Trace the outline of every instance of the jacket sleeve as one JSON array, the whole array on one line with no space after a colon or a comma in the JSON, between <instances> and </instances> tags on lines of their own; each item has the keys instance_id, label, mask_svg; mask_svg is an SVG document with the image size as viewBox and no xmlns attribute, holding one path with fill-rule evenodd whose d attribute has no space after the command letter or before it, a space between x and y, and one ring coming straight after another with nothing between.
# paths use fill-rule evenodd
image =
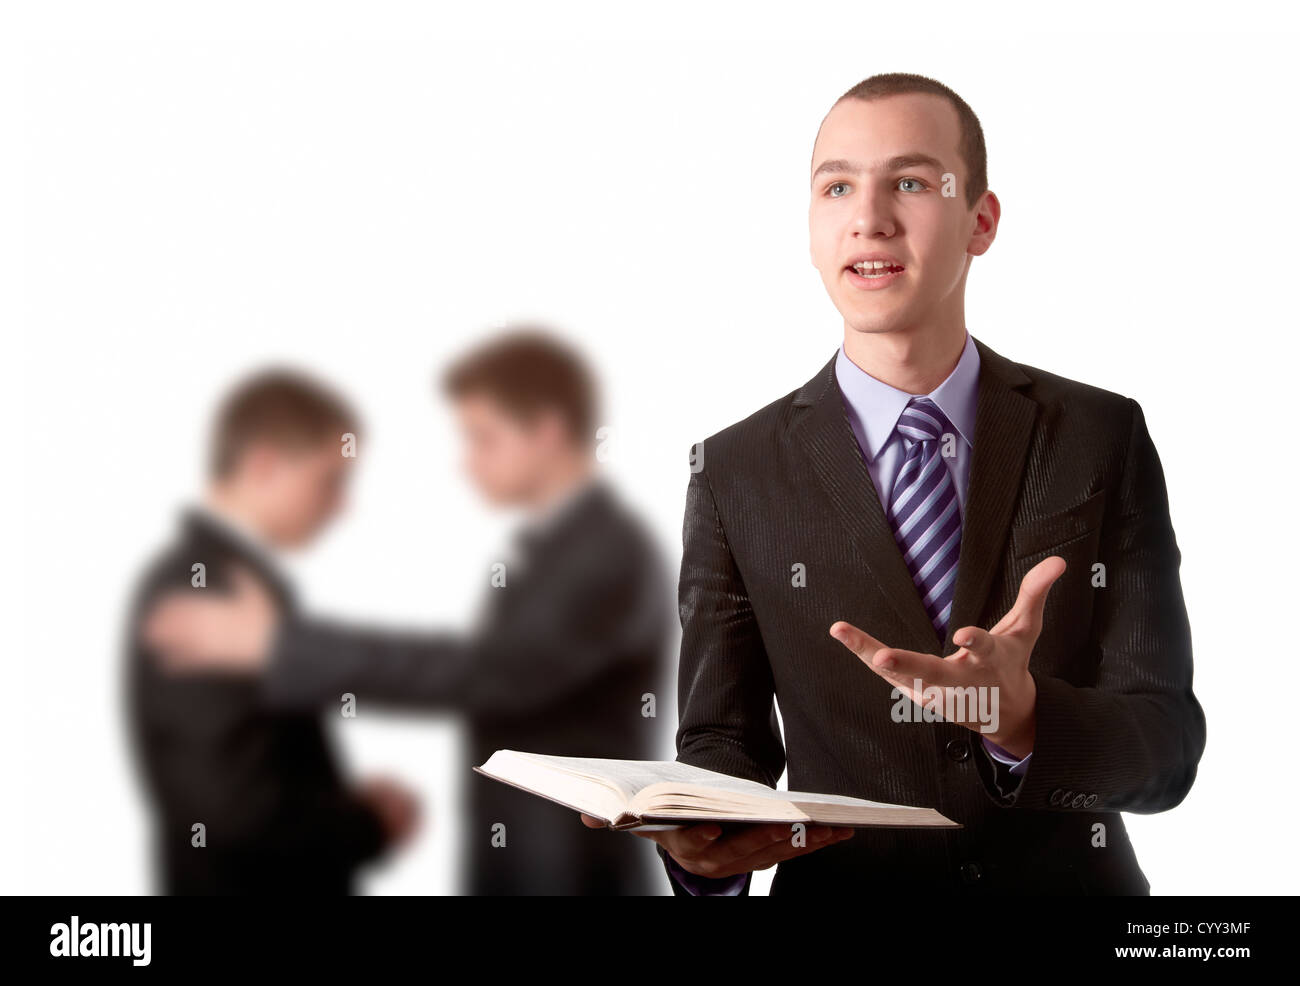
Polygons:
<instances>
[{"instance_id":1,"label":"jacket sleeve","mask_svg":"<svg viewBox=\"0 0 1300 986\"><path fill-rule=\"evenodd\" d=\"M677 735L678 761L776 787L785 766L785 753L776 717L773 677L759 627L721 521L706 471L692 472L687 489L679 593L679 610L682 628L678 690L680 723Z\"/></svg>"},{"instance_id":2,"label":"jacket sleeve","mask_svg":"<svg viewBox=\"0 0 1300 986\"><path fill-rule=\"evenodd\" d=\"M469 714L507 715L526 712L556 700L604 674L631 653L641 653L661 636L668 609L659 574L637 557L593 559L576 578L561 585L529 586L530 598L503 617L490 615L477 630L468 633L412 632L354 627L336 621L300 618L289 620L279 630L266 678L267 697L277 707L306 707L338 702L344 693L396 707L443 708Z\"/></svg>"},{"instance_id":3,"label":"jacket sleeve","mask_svg":"<svg viewBox=\"0 0 1300 986\"><path fill-rule=\"evenodd\" d=\"M1032 758L1015 802L1030 809L1157 812L1177 806L1191 788L1205 743L1205 717L1192 689L1193 666L1190 629L1179 576L1181 557L1170 518L1165 479L1140 406L1130 399L1131 431L1116 503L1103 522L1099 560L1105 565L1107 585L1097 589L1090 643L1100 658L1098 678L1094 687L1079 687L1058 678L1037 674L1036 734Z\"/></svg>"},{"instance_id":4,"label":"jacket sleeve","mask_svg":"<svg viewBox=\"0 0 1300 986\"><path fill-rule=\"evenodd\" d=\"M785 754L776 715L773 677L757 621L726 537L707 474L703 469L690 473L683 526L683 552L679 582L679 612L682 629L678 686L679 726L677 736L678 761L776 787L785 766ZM712 879L694 876L687 888L670 863L666 851L659 849L674 895L748 895L751 880L748 875L738 887L732 878Z\"/></svg>"}]
</instances>

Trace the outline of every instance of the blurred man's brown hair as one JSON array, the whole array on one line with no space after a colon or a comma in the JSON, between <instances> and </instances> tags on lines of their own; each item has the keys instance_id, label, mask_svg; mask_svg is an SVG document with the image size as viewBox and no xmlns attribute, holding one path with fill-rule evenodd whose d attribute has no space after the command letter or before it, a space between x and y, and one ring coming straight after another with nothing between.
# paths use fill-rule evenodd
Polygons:
<instances>
[{"instance_id":1,"label":"blurred man's brown hair","mask_svg":"<svg viewBox=\"0 0 1300 986\"><path fill-rule=\"evenodd\" d=\"M562 416L571 439L580 446L593 442L598 398L595 379L585 361L572 347L548 329L533 325L512 327L457 359L443 374L441 383L444 394L454 400L473 394L485 394L495 401L510 415L522 422L532 423L541 412L555 410Z\"/></svg>"},{"instance_id":2,"label":"blurred man's brown hair","mask_svg":"<svg viewBox=\"0 0 1300 986\"><path fill-rule=\"evenodd\" d=\"M227 476L245 451L253 444L264 442L289 450L317 448L327 440L341 441L343 433L357 433L360 426L356 413L342 397L323 384L299 372L273 367L260 372L244 381L224 398L216 416L211 445L210 472L215 480Z\"/></svg>"}]
</instances>

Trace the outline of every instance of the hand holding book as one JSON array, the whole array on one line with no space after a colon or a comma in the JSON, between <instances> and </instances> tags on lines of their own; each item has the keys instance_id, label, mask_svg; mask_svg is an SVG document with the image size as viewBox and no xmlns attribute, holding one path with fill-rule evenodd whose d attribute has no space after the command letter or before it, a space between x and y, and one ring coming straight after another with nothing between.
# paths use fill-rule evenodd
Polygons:
<instances>
[{"instance_id":1,"label":"hand holding book","mask_svg":"<svg viewBox=\"0 0 1300 986\"><path fill-rule=\"evenodd\" d=\"M849 838L856 827L960 828L934 809L893 805L844 796L775 790L762 784L678 762L666 761L633 761L547 756L499 749L477 772L581 812L584 825L633 831L658 843L687 871L704 877L725 877L764 868Z\"/></svg>"},{"instance_id":2,"label":"hand holding book","mask_svg":"<svg viewBox=\"0 0 1300 986\"><path fill-rule=\"evenodd\" d=\"M686 872L713 879L734 876L765 869L791 858L809 853L851 837L855 829L849 827L811 826L796 832L795 823L743 824L708 822L663 830L647 829L633 830L633 834L657 842ZM603 820L582 813L582 823L591 828L607 828Z\"/></svg>"}]
</instances>

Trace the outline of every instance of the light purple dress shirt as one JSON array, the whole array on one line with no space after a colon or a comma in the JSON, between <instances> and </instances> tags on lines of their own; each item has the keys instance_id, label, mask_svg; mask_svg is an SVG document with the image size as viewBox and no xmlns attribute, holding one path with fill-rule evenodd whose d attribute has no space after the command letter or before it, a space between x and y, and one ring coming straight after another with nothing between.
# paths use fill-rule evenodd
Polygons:
<instances>
[{"instance_id":1,"label":"light purple dress shirt","mask_svg":"<svg viewBox=\"0 0 1300 986\"><path fill-rule=\"evenodd\" d=\"M836 379L844 398L845 409L881 504L887 506L894 479L906 455L905 442L895 429L898 420L912 395L878 380L852 362L841 343L835 362ZM928 395L958 432L955 455L941 459L951 472L964 522L978 399L979 355L972 338L967 331L962 354L951 374ZM675 880L693 895L738 895L746 880L743 875L727 881L702 879L681 869L669 855L667 865ZM1021 760L981 736L983 748L991 759L1007 766L1012 775L1023 778L1032 757L1032 752Z\"/></svg>"},{"instance_id":2,"label":"light purple dress shirt","mask_svg":"<svg viewBox=\"0 0 1300 986\"><path fill-rule=\"evenodd\" d=\"M852 362L841 343L836 359L835 371L850 422L882 505L887 505L895 476L901 467L906 454L905 442L896 430L896 423L912 395L877 380ZM954 456L941 458L951 472L964 522L978 399L979 355L973 339L967 331L963 350L956 366L946 379L927 395L941 410L959 434ZM983 745L993 759L1010 766L1012 774L1023 777L1033 753L1020 760L982 737Z\"/></svg>"}]
</instances>

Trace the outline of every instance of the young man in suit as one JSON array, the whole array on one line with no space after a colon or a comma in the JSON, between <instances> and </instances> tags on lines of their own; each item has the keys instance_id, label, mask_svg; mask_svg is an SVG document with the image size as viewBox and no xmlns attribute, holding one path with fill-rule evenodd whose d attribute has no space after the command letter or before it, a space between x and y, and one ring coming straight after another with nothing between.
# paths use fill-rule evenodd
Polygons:
<instances>
[{"instance_id":1,"label":"young man in suit","mask_svg":"<svg viewBox=\"0 0 1300 986\"><path fill-rule=\"evenodd\" d=\"M317 713L270 710L254 681L217 670L180 678L167 672L140 632L144 617L161 596L179 591L198 598L233 590L242 572L250 572L266 587L265 606L286 616L294 611L293 592L277 569L273 553L306 544L338 510L351 459L343 455L343 435L357 428L351 411L324 387L296 374L270 370L243 383L227 399L216 422L210 479L203 502L185 512L176 540L154 560L140 582L129 621L128 700L133 749L154 813L154 857L161 889L168 894L347 894L358 867L407 838L417 820L415 799L392 781L377 779L354 787L344 781Z\"/></svg>"},{"instance_id":2,"label":"young man in suit","mask_svg":"<svg viewBox=\"0 0 1300 986\"><path fill-rule=\"evenodd\" d=\"M469 727L463 775L469 809L462 877L464 892L476 895L641 895L660 888L652 847L613 834L592 840L564 808L474 774L469 770L503 748L572 756L648 759L658 756L658 719L647 715L647 697L662 689L671 610L671 588L649 533L595 470L593 439L598 415L595 379L577 353L547 332L521 326L464 354L444 375L444 389L454 404L464 438L466 472L483 496L493 504L523 508L529 516L489 590L474 633L403 633L381 628L361 628L299 615L275 621L255 586L227 601L179 599L157 608L151 638L172 655L175 669L215 667L262 675L265 696L279 708L313 708L352 691L360 702L460 713Z\"/></svg>"},{"instance_id":3,"label":"young man in suit","mask_svg":"<svg viewBox=\"0 0 1300 986\"><path fill-rule=\"evenodd\" d=\"M679 760L774 786L785 768L790 788L935 808L964 827L945 831L810 829L806 846L784 824L729 831L707 824L655 835L677 894L743 894L753 870L780 863L771 892L810 895L840 890L935 894L1142 894L1149 891L1119 813L1167 811L1188 794L1205 741L1204 715L1193 693L1191 644L1162 469L1138 403L1128 398L1011 361L966 332L964 289L971 262L993 245L1001 207L987 185L984 139L976 116L954 91L922 76L895 74L868 78L838 100L820 125L811 162L810 256L845 323L838 353L801 387L704 441L688 484L682 561ZM940 701L964 694L992 716ZM947 711L945 719L919 715L913 701ZM775 727L774 702L779 702L785 737Z\"/></svg>"}]
</instances>

